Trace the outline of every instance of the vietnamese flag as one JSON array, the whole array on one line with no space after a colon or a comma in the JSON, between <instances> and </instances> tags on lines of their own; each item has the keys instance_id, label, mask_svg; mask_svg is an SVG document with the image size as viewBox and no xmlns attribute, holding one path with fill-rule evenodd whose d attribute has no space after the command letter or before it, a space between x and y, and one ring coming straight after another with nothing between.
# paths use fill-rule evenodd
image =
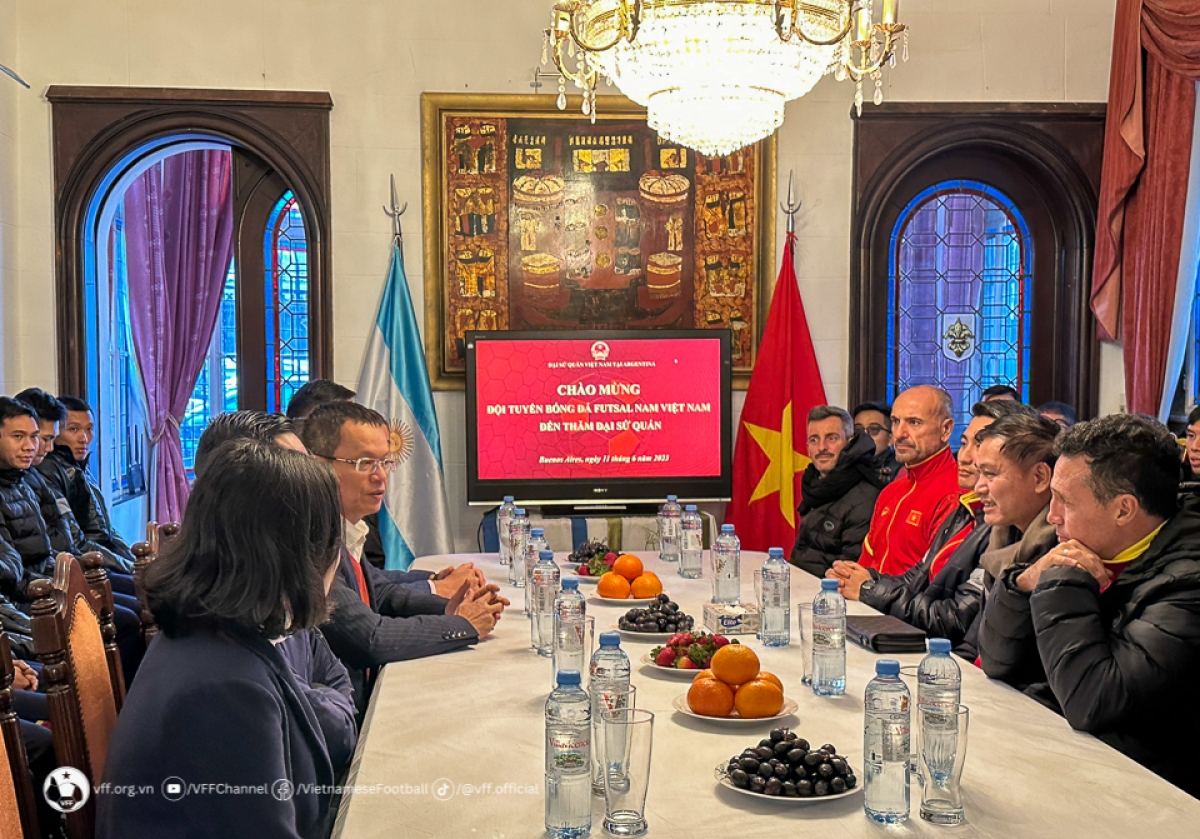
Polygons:
<instances>
[{"instance_id":1,"label":"vietnamese flag","mask_svg":"<svg viewBox=\"0 0 1200 839\"><path fill-rule=\"evenodd\" d=\"M782 547L786 557L795 541L802 473L810 461L806 453L806 423L809 409L827 402L797 283L793 260L795 234L788 233L782 264L737 431L733 467L733 496L726 512L726 522L734 524L743 549L764 551L771 547Z\"/></svg>"}]
</instances>

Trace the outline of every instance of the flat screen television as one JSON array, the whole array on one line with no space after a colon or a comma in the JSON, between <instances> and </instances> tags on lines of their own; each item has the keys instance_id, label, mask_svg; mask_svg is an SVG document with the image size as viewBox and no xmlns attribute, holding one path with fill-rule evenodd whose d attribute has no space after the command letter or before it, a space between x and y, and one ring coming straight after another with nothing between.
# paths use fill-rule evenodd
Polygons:
<instances>
[{"instance_id":1,"label":"flat screen television","mask_svg":"<svg viewBox=\"0 0 1200 839\"><path fill-rule=\"evenodd\" d=\"M507 493L525 503L602 506L651 502L672 494L691 501L728 500L731 490L731 333L727 330L521 332L477 331L466 334L467 482L468 504L498 504Z\"/></svg>"}]
</instances>

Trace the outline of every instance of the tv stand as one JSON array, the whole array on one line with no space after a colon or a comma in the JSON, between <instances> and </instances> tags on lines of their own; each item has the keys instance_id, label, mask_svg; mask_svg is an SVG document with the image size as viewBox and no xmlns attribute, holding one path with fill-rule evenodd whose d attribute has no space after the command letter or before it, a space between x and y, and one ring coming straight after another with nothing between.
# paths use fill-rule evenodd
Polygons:
<instances>
[{"instance_id":1,"label":"tv stand","mask_svg":"<svg viewBox=\"0 0 1200 839\"><path fill-rule=\"evenodd\" d=\"M604 503L598 502L588 504L542 505L540 509L544 517L613 516L646 516L653 517L657 515L658 505L654 503Z\"/></svg>"}]
</instances>

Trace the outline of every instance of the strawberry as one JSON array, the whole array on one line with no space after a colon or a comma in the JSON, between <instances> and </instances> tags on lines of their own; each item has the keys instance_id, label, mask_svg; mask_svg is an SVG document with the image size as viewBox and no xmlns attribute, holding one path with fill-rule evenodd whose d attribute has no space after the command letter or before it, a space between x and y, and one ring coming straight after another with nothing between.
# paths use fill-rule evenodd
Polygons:
<instances>
[{"instance_id":1,"label":"strawberry","mask_svg":"<svg viewBox=\"0 0 1200 839\"><path fill-rule=\"evenodd\" d=\"M673 648L669 646L661 649L657 654L655 658L655 663L660 666L665 667L675 666L677 659L677 651Z\"/></svg>"},{"instance_id":2,"label":"strawberry","mask_svg":"<svg viewBox=\"0 0 1200 839\"><path fill-rule=\"evenodd\" d=\"M672 634L667 643L668 646L677 647L684 647L688 645L683 640L685 637L686 633L675 632L677 633Z\"/></svg>"},{"instance_id":3,"label":"strawberry","mask_svg":"<svg viewBox=\"0 0 1200 839\"><path fill-rule=\"evenodd\" d=\"M694 670L700 669L694 660L688 656L681 656L676 659L674 665L677 669Z\"/></svg>"},{"instance_id":4,"label":"strawberry","mask_svg":"<svg viewBox=\"0 0 1200 839\"><path fill-rule=\"evenodd\" d=\"M731 640L722 635L717 634L712 636L711 643L718 649L727 645L730 643Z\"/></svg>"},{"instance_id":5,"label":"strawberry","mask_svg":"<svg viewBox=\"0 0 1200 839\"><path fill-rule=\"evenodd\" d=\"M578 575L583 576L591 576L590 566L586 563L584 563L579 565L577 571Z\"/></svg>"},{"instance_id":6,"label":"strawberry","mask_svg":"<svg viewBox=\"0 0 1200 839\"><path fill-rule=\"evenodd\" d=\"M614 564L618 557L618 555L611 551L610 551L604 555L603 561L606 566L610 567Z\"/></svg>"},{"instance_id":7,"label":"strawberry","mask_svg":"<svg viewBox=\"0 0 1200 839\"><path fill-rule=\"evenodd\" d=\"M671 643L676 646L688 647L697 642L697 638L690 632L685 632L681 633L676 633L676 637L680 638L676 643L673 639Z\"/></svg>"}]
</instances>

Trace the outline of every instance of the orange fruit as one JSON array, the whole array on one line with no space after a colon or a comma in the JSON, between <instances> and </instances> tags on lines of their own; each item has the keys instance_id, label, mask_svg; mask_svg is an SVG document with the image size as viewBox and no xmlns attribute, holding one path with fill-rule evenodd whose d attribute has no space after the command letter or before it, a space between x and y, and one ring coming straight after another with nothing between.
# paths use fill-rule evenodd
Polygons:
<instances>
[{"instance_id":1,"label":"orange fruit","mask_svg":"<svg viewBox=\"0 0 1200 839\"><path fill-rule=\"evenodd\" d=\"M710 662L710 667L717 678L728 685L739 685L751 681L760 672L760 663L756 653L746 645L738 644L730 644L717 650Z\"/></svg>"},{"instance_id":2,"label":"orange fruit","mask_svg":"<svg viewBox=\"0 0 1200 839\"><path fill-rule=\"evenodd\" d=\"M601 576L597 582L597 594L602 597L614 599L624 599L629 597L630 591L630 584L622 575L612 572L607 572Z\"/></svg>"},{"instance_id":3,"label":"orange fruit","mask_svg":"<svg viewBox=\"0 0 1200 839\"><path fill-rule=\"evenodd\" d=\"M620 575L630 582L642 575L644 569L641 560L631 554L621 554L614 563L612 567L612 571Z\"/></svg>"},{"instance_id":4,"label":"orange fruit","mask_svg":"<svg viewBox=\"0 0 1200 839\"><path fill-rule=\"evenodd\" d=\"M711 669L705 669L698 672L693 681L708 680L719 681L713 673Z\"/></svg>"},{"instance_id":5,"label":"orange fruit","mask_svg":"<svg viewBox=\"0 0 1200 839\"><path fill-rule=\"evenodd\" d=\"M709 679L696 679L687 693L688 706L694 713L705 716L718 717L728 717L734 707L734 694L728 686L718 681Z\"/></svg>"},{"instance_id":6,"label":"orange fruit","mask_svg":"<svg viewBox=\"0 0 1200 839\"><path fill-rule=\"evenodd\" d=\"M767 671L760 671L755 678L755 680L765 680L774 684L782 691L784 690L784 686L779 678L773 674Z\"/></svg>"},{"instance_id":7,"label":"orange fruit","mask_svg":"<svg viewBox=\"0 0 1200 839\"><path fill-rule=\"evenodd\" d=\"M773 716L779 713L783 707L784 697L783 691L771 682L764 680L756 680L741 686L734 697L735 708L739 716L746 718L760 718Z\"/></svg>"},{"instance_id":8,"label":"orange fruit","mask_svg":"<svg viewBox=\"0 0 1200 839\"><path fill-rule=\"evenodd\" d=\"M657 576L651 572L645 572L632 581L631 588L631 595L635 598L650 598L655 597L663 591L663 587L661 582Z\"/></svg>"}]
</instances>

